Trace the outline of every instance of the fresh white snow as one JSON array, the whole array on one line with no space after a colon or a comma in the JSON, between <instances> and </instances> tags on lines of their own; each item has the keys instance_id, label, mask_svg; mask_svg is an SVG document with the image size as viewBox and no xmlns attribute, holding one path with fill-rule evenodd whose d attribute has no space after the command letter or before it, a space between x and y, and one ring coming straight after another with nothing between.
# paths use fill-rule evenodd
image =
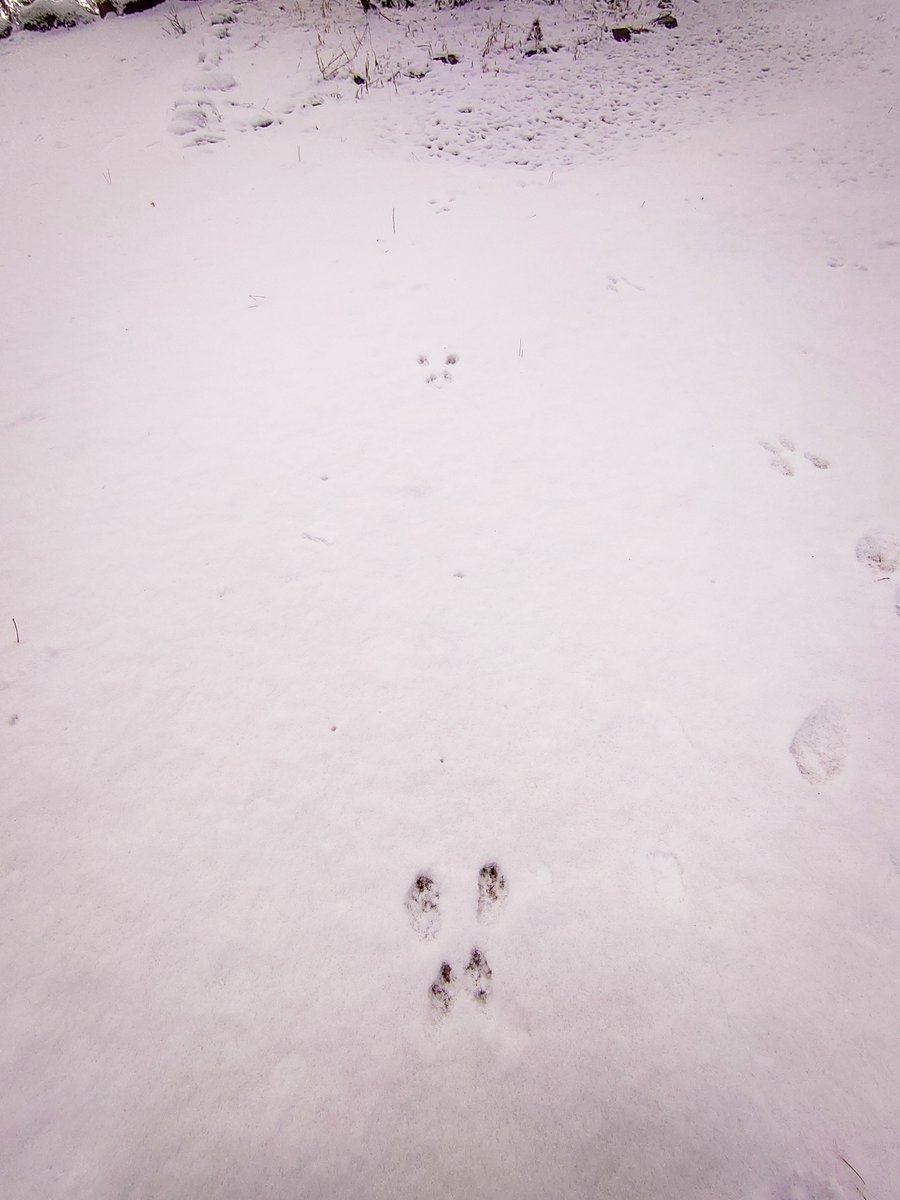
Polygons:
<instances>
[{"instance_id":1,"label":"fresh white snow","mask_svg":"<svg viewBox=\"0 0 900 1200\"><path fill-rule=\"evenodd\" d=\"M900 706L900 174L900 10L892 0L684 0L677 25L613 42L609 28L654 17L646 2L627 20L581 4L487 3L369 13L345 1L233 3L168 7L0 42L3 348L0 400L0 730L2 734L0 1195L6 1200L555 1200L896 1200L900 1195ZM523 56L537 16L548 53Z\"/></svg>"}]
</instances>

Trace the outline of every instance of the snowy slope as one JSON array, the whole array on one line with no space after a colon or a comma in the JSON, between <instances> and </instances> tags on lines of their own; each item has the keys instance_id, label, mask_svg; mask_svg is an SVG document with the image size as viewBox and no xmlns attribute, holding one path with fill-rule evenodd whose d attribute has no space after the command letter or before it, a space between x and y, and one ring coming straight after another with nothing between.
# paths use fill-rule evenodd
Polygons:
<instances>
[{"instance_id":1,"label":"snowy slope","mask_svg":"<svg viewBox=\"0 0 900 1200\"><path fill-rule=\"evenodd\" d=\"M0 43L4 318L0 587L3 981L0 1195L15 1200L487 1197L509 1200L897 1200L900 1176L900 826L898 816L900 229L897 130L899 13L891 2L700 2L678 8L679 27L612 42L608 22L562 6L480 6L364 17L357 8L179 4L188 33L175 36L163 10ZM496 862L507 884L500 903L478 905L480 867ZM522 58L534 16L558 51ZM320 62L360 41L355 60L324 80ZM440 894L424 915L415 908L420 876ZM476 947L492 973L468 971Z\"/></svg>"}]
</instances>

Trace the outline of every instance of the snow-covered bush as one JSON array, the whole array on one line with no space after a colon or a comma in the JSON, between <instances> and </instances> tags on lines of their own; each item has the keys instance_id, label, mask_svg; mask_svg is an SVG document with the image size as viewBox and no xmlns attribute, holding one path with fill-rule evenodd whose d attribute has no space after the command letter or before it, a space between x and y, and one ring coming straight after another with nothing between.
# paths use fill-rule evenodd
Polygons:
<instances>
[{"instance_id":1,"label":"snow-covered bush","mask_svg":"<svg viewBox=\"0 0 900 1200\"><path fill-rule=\"evenodd\" d=\"M61 26L69 27L92 20L96 14L91 11L78 0L29 0L18 5L16 15L18 24L24 29L45 30Z\"/></svg>"},{"instance_id":2,"label":"snow-covered bush","mask_svg":"<svg viewBox=\"0 0 900 1200\"><path fill-rule=\"evenodd\" d=\"M70 27L111 14L124 14L142 11L162 4L165 0L0 0L0 39L7 36L17 27L25 29L42 31L59 27Z\"/></svg>"},{"instance_id":3,"label":"snow-covered bush","mask_svg":"<svg viewBox=\"0 0 900 1200\"><path fill-rule=\"evenodd\" d=\"M0 0L0 37L7 36L16 27L33 30L45 30L61 27L71 27L92 20L97 14L96 5L90 0Z\"/></svg>"}]
</instances>

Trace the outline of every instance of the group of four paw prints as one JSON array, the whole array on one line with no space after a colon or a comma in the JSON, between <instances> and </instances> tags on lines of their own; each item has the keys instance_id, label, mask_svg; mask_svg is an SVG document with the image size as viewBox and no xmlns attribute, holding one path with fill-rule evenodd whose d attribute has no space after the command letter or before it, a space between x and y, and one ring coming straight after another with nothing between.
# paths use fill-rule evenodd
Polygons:
<instances>
[{"instance_id":1,"label":"group of four paw prints","mask_svg":"<svg viewBox=\"0 0 900 1200\"><path fill-rule=\"evenodd\" d=\"M480 1007L486 1005L492 990L492 971L482 950L474 945L460 979L449 962L443 961L437 975L429 990L431 1006L435 1013L442 1016L448 1013L455 1002L461 983L464 989ZM412 928L424 940L434 940L441 925L440 894L435 881L427 874L419 874L412 883L406 895L405 906ZM480 869L478 877L477 915L479 922L487 924L495 920L506 900L507 882L497 862L488 862Z\"/></svg>"}]
</instances>

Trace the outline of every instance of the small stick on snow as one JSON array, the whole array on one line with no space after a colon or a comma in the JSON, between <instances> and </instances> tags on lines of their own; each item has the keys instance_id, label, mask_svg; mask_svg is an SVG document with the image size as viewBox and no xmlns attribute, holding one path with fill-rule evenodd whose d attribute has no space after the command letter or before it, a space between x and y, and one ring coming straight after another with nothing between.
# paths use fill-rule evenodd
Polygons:
<instances>
[{"instance_id":1,"label":"small stick on snow","mask_svg":"<svg viewBox=\"0 0 900 1200\"><path fill-rule=\"evenodd\" d=\"M849 1162L844 1156L839 1153L838 1152L838 1156L848 1167L857 1177L863 1184L865 1187L866 1182L856 1169Z\"/></svg>"},{"instance_id":2,"label":"small stick on snow","mask_svg":"<svg viewBox=\"0 0 900 1200\"><path fill-rule=\"evenodd\" d=\"M16 635L16 643L20 645L20 639L18 627L15 618L12 618L12 622L14 626Z\"/></svg>"},{"instance_id":3,"label":"small stick on snow","mask_svg":"<svg viewBox=\"0 0 900 1200\"><path fill-rule=\"evenodd\" d=\"M392 208L392 226L394 235L396 235L397 230L396 229L396 212L395 208Z\"/></svg>"}]
</instances>

